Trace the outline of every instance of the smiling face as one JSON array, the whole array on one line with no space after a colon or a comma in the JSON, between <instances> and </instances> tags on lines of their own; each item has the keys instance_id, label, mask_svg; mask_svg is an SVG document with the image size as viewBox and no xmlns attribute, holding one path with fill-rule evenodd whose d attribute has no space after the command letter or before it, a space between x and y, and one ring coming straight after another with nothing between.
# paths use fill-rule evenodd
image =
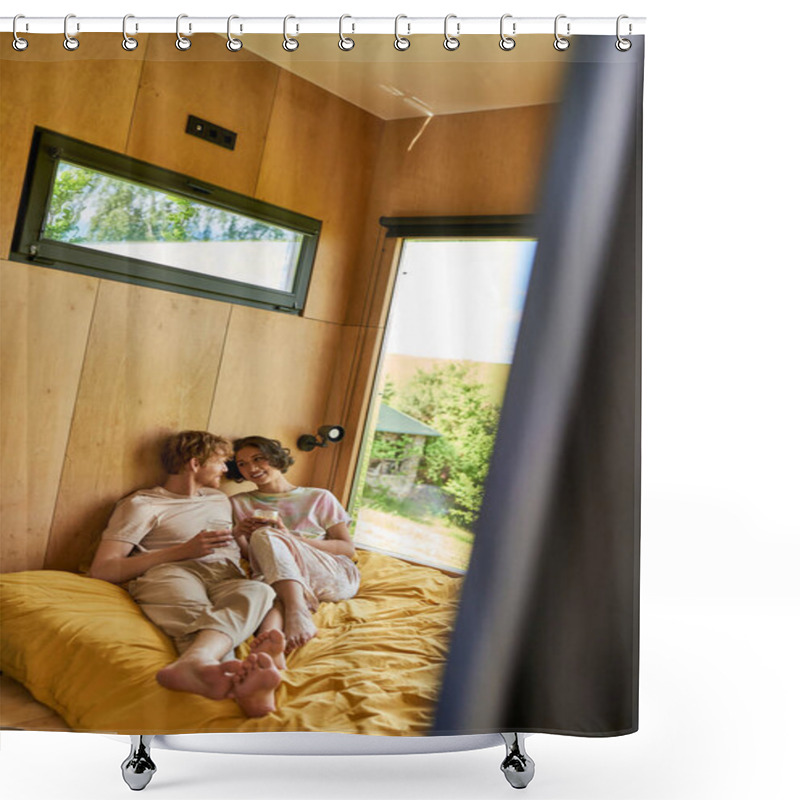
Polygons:
<instances>
[{"instance_id":1,"label":"smiling face","mask_svg":"<svg viewBox=\"0 0 800 800\"><path fill-rule=\"evenodd\" d=\"M266 455L259 448L252 446L246 446L239 450L235 454L236 465L243 478L254 483L258 486L267 485L280 478L282 474L280 470L273 466Z\"/></svg>"},{"instance_id":2,"label":"smiling face","mask_svg":"<svg viewBox=\"0 0 800 800\"><path fill-rule=\"evenodd\" d=\"M201 465L197 465L195 473L195 479L199 485L211 488L219 488L222 476L226 474L227 470L226 463L227 453L218 451L213 454Z\"/></svg>"}]
</instances>

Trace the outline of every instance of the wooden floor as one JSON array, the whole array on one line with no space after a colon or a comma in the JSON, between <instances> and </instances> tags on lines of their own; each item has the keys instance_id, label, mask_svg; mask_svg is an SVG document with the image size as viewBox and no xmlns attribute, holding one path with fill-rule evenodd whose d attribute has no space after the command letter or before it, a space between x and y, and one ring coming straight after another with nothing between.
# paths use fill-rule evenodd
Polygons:
<instances>
[{"instance_id":1,"label":"wooden floor","mask_svg":"<svg viewBox=\"0 0 800 800\"><path fill-rule=\"evenodd\" d=\"M70 731L71 729L62 718L48 707L40 703L19 683L0 673L0 728L43 731Z\"/></svg>"}]
</instances>

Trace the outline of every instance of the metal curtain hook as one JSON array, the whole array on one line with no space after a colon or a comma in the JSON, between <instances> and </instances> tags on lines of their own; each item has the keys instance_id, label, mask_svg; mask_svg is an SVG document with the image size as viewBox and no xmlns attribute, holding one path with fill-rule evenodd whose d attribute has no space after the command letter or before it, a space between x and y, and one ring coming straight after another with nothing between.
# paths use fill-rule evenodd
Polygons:
<instances>
[{"instance_id":1,"label":"metal curtain hook","mask_svg":"<svg viewBox=\"0 0 800 800\"><path fill-rule=\"evenodd\" d=\"M239 17L235 15L228 16L227 27L227 36L228 40L225 46L232 52L236 52L242 49L243 45L242 41L233 37L231 33L231 22L235 19L239 19ZM241 32L241 25L240 30Z\"/></svg>"},{"instance_id":2,"label":"metal curtain hook","mask_svg":"<svg viewBox=\"0 0 800 800\"><path fill-rule=\"evenodd\" d=\"M288 52L293 52L297 50L300 44L298 39L289 35L288 32L288 24L289 20L293 20L297 18L291 15L288 15L284 17L283 32L284 40L282 44L283 48ZM295 29L299 32L299 26Z\"/></svg>"},{"instance_id":3,"label":"metal curtain hook","mask_svg":"<svg viewBox=\"0 0 800 800\"><path fill-rule=\"evenodd\" d=\"M176 48L182 51L188 50L191 46L191 41L182 35L180 28L181 20L188 18L188 14L178 14L176 21ZM189 25L189 33L191 33L191 22Z\"/></svg>"},{"instance_id":4,"label":"metal curtain hook","mask_svg":"<svg viewBox=\"0 0 800 800\"><path fill-rule=\"evenodd\" d=\"M617 18L616 31L617 40L614 46L621 52L625 52L632 48L632 42L628 39L621 37L621 20L630 18L626 15L621 15ZM629 22L628 27L628 34L632 34L632 26Z\"/></svg>"},{"instance_id":5,"label":"metal curtain hook","mask_svg":"<svg viewBox=\"0 0 800 800\"><path fill-rule=\"evenodd\" d=\"M500 40L499 45L502 50L509 51L515 47L516 43L512 37L505 34L504 29L505 19L513 19L512 14L503 14L500 19ZM512 34L516 34L516 25L512 21Z\"/></svg>"},{"instance_id":6,"label":"metal curtain hook","mask_svg":"<svg viewBox=\"0 0 800 800\"><path fill-rule=\"evenodd\" d=\"M122 25L122 29L123 39L121 45L126 51L134 51L138 46L138 41L134 38L127 35L127 23L129 19L135 19L134 15L130 14L126 14L123 18ZM138 25L135 25L135 30L138 30Z\"/></svg>"},{"instance_id":7,"label":"metal curtain hook","mask_svg":"<svg viewBox=\"0 0 800 800\"><path fill-rule=\"evenodd\" d=\"M407 19L407 15L398 15L395 19L395 38L394 47L399 51L406 51L411 45L410 39L399 36L399 21L402 19ZM407 23L408 33L410 36L410 23Z\"/></svg>"},{"instance_id":8,"label":"metal curtain hook","mask_svg":"<svg viewBox=\"0 0 800 800\"><path fill-rule=\"evenodd\" d=\"M64 48L70 51L75 51L79 46L79 40L69 35L68 26L69 20L76 18L76 14L66 14L64 21L64 40L63 44ZM76 23L76 34L79 30L79 24Z\"/></svg>"},{"instance_id":9,"label":"metal curtain hook","mask_svg":"<svg viewBox=\"0 0 800 800\"><path fill-rule=\"evenodd\" d=\"M339 24L339 41L338 45L341 50L345 51L349 51L353 49L355 45L355 41L351 38L343 36L343 24L345 19L352 19L351 15L345 14L340 17ZM352 30L355 31L355 25L353 22L352 26Z\"/></svg>"},{"instance_id":10,"label":"metal curtain hook","mask_svg":"<svg viewBox=\"0 0 800 800\"><path fill-rule=\"evenodd\" d=\"M18 51L23 51L27 48L29 44L27 40L18 36L17 31L17 23L19 19L25 19L24 15L19 14L14 16L12 26L13 39L12 44L13 48ZM27 28L27 22L26 24L26 30Z\"/></svg>"},{"instance_id":11,"label":"metal curtain hook","mask_svg":"<svg viewBox=\"0 0 800 800\"><path fill-rule=\"evenodd\" d=\"M448 31L448 24L450 19L457 19L457 14L449 14L445 17L444 24L444 38L443 47L449 51L455 51L460 45L460 41L457 37L460 32L460 24L457 20L456 27L456 36L451 36Z\"/></svg>"},{"instance_id":12,"label":"metal curtain hook","mask_svg":"<svg viewBox=\"0 0 800 800\"><path fill-rule=\"evenodd\" d=\"M558 30L559 20L568 18L564 14L560 14L555 17L554 28L554 33L555 37L554 44L554 48L559 51L565 51L570 45L569 40L560 35ZM569 37L571 30L571 26L569 22L567 22L566 30Z\"/></svg>"}]
</instances>

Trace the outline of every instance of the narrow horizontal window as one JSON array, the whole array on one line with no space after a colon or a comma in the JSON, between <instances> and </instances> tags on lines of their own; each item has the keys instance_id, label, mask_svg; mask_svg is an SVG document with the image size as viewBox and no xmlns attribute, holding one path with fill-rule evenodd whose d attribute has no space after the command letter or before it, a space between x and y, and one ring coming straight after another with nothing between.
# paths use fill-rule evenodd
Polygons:
<instances>
[{"instance_id":1,"label":"narrow horizontal window","mask_svg":"<svg viewBox=\"0 0 800 800\"><path fill-rule=\"evenodd\" d=\"M321 223L312 219L58 134L39 130L35 137L12 258L222 300L299 312L303 307Z\"/></svg>"}]
</instances>

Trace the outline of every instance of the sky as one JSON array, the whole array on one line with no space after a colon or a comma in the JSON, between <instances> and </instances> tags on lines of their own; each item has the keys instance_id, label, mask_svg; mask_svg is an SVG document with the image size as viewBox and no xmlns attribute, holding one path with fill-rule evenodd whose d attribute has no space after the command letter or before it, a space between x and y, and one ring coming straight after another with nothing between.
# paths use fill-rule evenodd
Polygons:
<instances>
[{"instance_id":1,"label":"sky","mask_svg":"<svg viewBox=\"0 0 800 800\"><path fill-rule=\"evenodd\" d=\"M488 240L458 241L405 240L390 316L387 353L421 357L501 363L511 363L536 245L530 240Z\"/></svg>"}]
</instances>

